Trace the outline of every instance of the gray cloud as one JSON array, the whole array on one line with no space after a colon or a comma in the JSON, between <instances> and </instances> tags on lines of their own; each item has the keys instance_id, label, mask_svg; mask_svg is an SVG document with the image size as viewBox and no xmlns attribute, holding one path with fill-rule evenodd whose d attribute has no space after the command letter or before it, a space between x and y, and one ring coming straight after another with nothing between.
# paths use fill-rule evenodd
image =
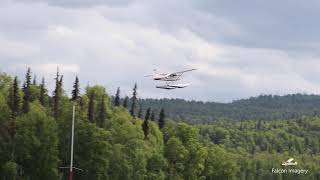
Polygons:
<instances>
[{"instance_id":1,"label":"gray cloud","mask_svg":"<svg viewBox=\"0 0 320 180\"><path fill-rule=\"evenodd\" d=\"M124 95L130 95L133 84L137 82L139 86L139 94L143 97L166 97L221 101L230 101L236 99L268 93L279 94L302 92L319 93L320 89L317 67L320 66L318 45L320 38L314 33L319 30L319 26L314 23L319 15L315 8L320 4L312 0L302 4L297 1L275 1L261 2L243 1L239 2L223 1L145 1L69 1L65 0L53 1L14 1L0 2L0 53L1 71L5 71L22 78L27 66L31 66L34 72L41 76L46 76L48 83L53 80L57 65L65 75L66 91L70 92L75 75L79 75L82 85L93 84L103 84L111 94L120 86ZM153 88L157 84L143 77L155 68L167 72L179 70L197 66L199 70L185 76L185 82L189 82L193 85L189 88L172 91L165 91Z\"/></svg>"},{"instance_id":2,"label":"gray cloud","mask_svg":"<svg viewBox=\"0 0 320 180\"><path fill-rule=\"evenodd\" d=\"M251 1L247 0L241 1L233 1L228 0L224 1L200 1L197 6L200 10L205 11L210 14L213 14L217 16L221 16L235 23L245 32L242 37L234 38L229 41L235 44L250 47L278 48L300 50L302 49L307 50L320 40L317 32L319 32L320 28L318 24L316 23L320 17L319 7L320 9L320 2L315 0L307 1L292 0L277 1L273 0L269 1Z\"/></svg>"},{"instance_id":3,"label":"gray cloud","mask_svg":"<svg viewBox=\"0 0 320 180\"><path fill-rule=\"evenodd\" d=\"M51 6L59 6L69 8L87 8L91 7L104 5L111 6L126 6L134 1L135 0L11 0L15 2L32 3L46 3Z\"/></svg>"}]
</instances>

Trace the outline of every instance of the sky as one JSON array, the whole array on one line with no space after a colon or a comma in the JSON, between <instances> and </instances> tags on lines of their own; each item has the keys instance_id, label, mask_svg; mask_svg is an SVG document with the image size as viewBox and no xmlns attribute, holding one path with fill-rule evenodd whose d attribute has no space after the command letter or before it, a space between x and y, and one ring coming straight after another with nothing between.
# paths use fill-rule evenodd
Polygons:
<instances>
[{"instance_id":1,"label":"sky","mask_svg":"<svg viewBox=\"0 0 320 180\"><path fill-rule=\"evenodd\" d=\"M22 80L27 67L31 67L32 73L37 75L38 79L44 76L51 91L57 67L64 76L64 84L67 94L71 91L75 76L79 77L82 87L98 84L104 86L109 94L113 95L117 87L121 87L121 94L130 96L135 82L138 84L139 98L181 98L192 100L227 102L264 94L272 94L281 95L295 93L307 93L320 94L320 23L320 1L314 0L305 1L299 0L274 0L262 1L244 0L238 1L228 0L72 0L0 0L0 71L17 76ZM163 72L174 72L189 68L198 68L198 70L185 74L182 83L191 83L190 87L168 91L154 88L161 83L152 81L144 76L152 73L153 69Z\"/></svg>"}]
</instances>

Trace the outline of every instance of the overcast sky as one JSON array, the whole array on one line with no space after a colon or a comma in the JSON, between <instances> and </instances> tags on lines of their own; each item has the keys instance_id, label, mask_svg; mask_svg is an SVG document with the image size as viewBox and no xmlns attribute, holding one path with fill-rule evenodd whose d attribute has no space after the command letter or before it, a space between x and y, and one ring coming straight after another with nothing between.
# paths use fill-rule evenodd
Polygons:
<instances>
[{"instance_id":1,"label":"overcast sky","mask_svg":"<svg viewBox=\"0 0 320 180\"><path fill-rule=\"evenodd\" d=\"M65 88L69 93L75 76L78 75L82 86L98 84L103 85L110 94L114 94L118 85L122 91L122 95L131 95L131 89L136 81L138 85L140 97L148 97L159 98L163 97L225 102L265 94L312 93L320 94L320 0L271 0L265 1L243 0L239 1L229 0L91 0L0 0L0 70L18 76L22 79L27 67L31 67L33 73L40 77L45 76L47 84L52 84L57 65L65 77ZM199 70L186 74L183 81L192 84L189 88L168 91L154 88L157 83L145 78L154 69L164 72L182 70L187 68L198 68Z\"/></svg>"}]
</instances>

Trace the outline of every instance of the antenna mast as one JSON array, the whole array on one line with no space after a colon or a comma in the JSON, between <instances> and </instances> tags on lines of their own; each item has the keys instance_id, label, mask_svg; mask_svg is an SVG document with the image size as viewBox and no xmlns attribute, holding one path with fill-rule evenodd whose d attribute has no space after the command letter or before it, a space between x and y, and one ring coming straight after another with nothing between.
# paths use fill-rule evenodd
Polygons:
<instances>
[{"instance_id":1,"label":"antenna mast","mask_svg":"<svg viewBox=\"0 0 320 180\"><path fill-rule=\"evenodd\" d=\"M75 111L75 104L73 107L72 122L71 143L71 150L70 157L71 155L70 160L70 171L69 180L72 180L73 176L73 154L74 138L74 127Z\"/></svg>"}]
</instances>

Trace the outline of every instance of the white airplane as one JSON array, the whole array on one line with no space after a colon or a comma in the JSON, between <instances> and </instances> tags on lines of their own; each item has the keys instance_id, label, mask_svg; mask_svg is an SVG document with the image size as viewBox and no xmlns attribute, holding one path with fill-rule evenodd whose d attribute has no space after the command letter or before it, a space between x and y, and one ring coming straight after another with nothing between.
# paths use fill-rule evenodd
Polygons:
<instances>
[{"instance_id":1,"label":"white airplane","mask_svg":"<svg viewBox=\"0 0 320 180\"><path fill-rule=\"evenodd\" d=\"M184 88L189 86L190 85L189 83L177 84L173 83L179 81L184 73L196 70L197 69L190 69L186 70L172 73L157 73L157 70L154 70L155 73L152 75L144 76L147 77L152 77L153 80L158 81L164 81L167 83L164 85L156 86L156 88L165 89L170 90L178 88Z\"/></svg>"}]
</instances>

